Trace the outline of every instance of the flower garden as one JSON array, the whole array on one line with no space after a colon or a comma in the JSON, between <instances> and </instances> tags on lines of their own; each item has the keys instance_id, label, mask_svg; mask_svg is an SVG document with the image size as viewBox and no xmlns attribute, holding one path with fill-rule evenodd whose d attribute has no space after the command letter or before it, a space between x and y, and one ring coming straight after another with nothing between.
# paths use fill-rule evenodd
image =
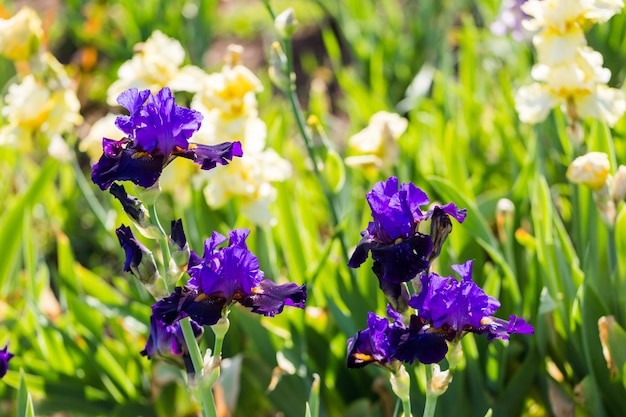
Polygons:
<instances>
[{"instance_id":1,"label":"flower garden","mask_svg":"<svg viewBox=\"0 0 626 417\"><path fill-rule=\"evenodd\" d=\"M616 416L626 415L626 94L626 23L623 0L421 0L417 1L147 0L50 0L0 2L0 254L0 414L19 416L209 417Z\"/></svg>"}]
</instances>

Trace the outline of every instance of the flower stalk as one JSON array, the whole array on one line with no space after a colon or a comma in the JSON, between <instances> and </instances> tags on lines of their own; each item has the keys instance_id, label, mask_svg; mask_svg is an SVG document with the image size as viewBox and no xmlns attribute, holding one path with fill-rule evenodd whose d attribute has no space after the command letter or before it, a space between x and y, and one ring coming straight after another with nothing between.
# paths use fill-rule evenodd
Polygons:
<instances>
[{"instance_id":1,"label":"flower stalk","mask_svg":"<svg viewBox=\"0 0 626 417\"><path fill-rule=\"evenodd\" d=\"M292 27L288 36L281 36L280 43L286 59L284 63L284 74L288 85L283 90L288 99L299 131L303 139L309 158L312 163L312 168L327 202L331 216L331 220L341 247L343 257L346 262L349 260L348 247L345 241L344 233L339 226L339 218L337 204L328 184L321 172L318 158L314 150L314 142L312 138L305 119L303 111L298 100L296 89L296 79L293 67L293 50L290 36L293 32L294 28ZM263 1L272 19L276 21L276 15L268 1ZM351 270L351 275L355 281L354 273Z\"/></svg>"},{"instance_id":2,"label":"flower stalk","mask_svg":"<svg viewBox=\"0 0 626 417\"><path fill-rule=\"evenodd\" d=\"M189 316L180 320L180 323L184 338L186 344L192 361L195 374L198 379L198 389L200 394L202 415L204 417L217 417L217 413L212 388L212 384L208 384L203 381L203 362L201 352L192 329ZM192 387L192 379L188 382L191 389Z\"/></svg>"}]
</instances>

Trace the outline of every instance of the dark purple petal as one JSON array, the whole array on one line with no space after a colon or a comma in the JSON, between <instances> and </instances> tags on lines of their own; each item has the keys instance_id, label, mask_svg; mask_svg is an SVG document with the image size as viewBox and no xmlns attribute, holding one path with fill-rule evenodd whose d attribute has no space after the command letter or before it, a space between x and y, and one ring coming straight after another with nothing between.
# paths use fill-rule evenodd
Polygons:
<instances>
[{"instance_id":1,"label":"dark purple petal","mask_svg":"<svg viewBox=\"0 0 626 417\"><path fill-rule=\"evenodd\" d=\"M372 235L371 237L366 231L361 232L363 236L357 245L347 265L351 268L358 268L361 264L365 262L368 256L369 252L374 246L378 245L378 242L374 241Z\"/></svg>"},{"instance_id":2,"label":"dark purple petal","mask_svg":"<svg viewBox=\"0 0 626 417\"><path fill-rule=\"evenodd\" d=\"M371 248L372 256L374 260L373 270L380 280L397 284L408 281L414 278L421 272L427 269L429 265L427 258L430 253L432 245L429 236L418 234L392 245L381 245Z\"/></svg>"},{"instance_id":3,"label":"dark purple petal","mask_svg":"<svg viewBox=\"0 0 626 417\"><path fill-rule=\"evenodd\" d=\"M174 355L182 355L187 352L186 345L180 324L178 321L168 326L153 315L150 319L150 333L144 350L139 353L143 356L147 356L149 360L156 357L168 357ZM203 334L203 328L191 319L190 323L195 337L198 338Z\"/></svg>"},{"instance_id":4,"label":"dark purple petal","mask_svg":"<svg viewBox=\"0 0 626 417\"><path fill-rule=\"evenodd\" d=\"M188 149L176 152L175 155L189 159L200 165L202 170L209 170L215 168L217 164L226 165L235 157L241 157L243 154L242 148L240 142L225 142L217 145L205 145L194 143L190 143Z\"/></svg>"},{"instance_id":5,"label":"dark purple petal","mask_svg":"<svg viewBox=\"0 0 626 417\"><path fill-rule=\"evenodd\" d=\"M180 322L176 322L170 325L166 325L151 315L150 322L150 334L144 349L139 353L143 356L147 356L148 359L159 358L172 362L178 365L184 365L188 374L194 375L195 372L180 325ZM190 322L193 333L197 339L203 335L203 327L192 320Z\"/></svg>"},{"instance_id":6,"label":"dark purple petal","mask_svg":"<svg viewBox=\"0 0 626 417\"><path fill-rule=\"evenodd\" d=\"M294 283L289 283L280 285L268 280L264 280L253 291L252 295L245 297L240 300L241 304L252 309L252 312L266 316L272 317L282 312L285 306L291 306L300 308L304 308L307 295L305 285L299 286Z\"/></svg>"},{"instance_id":7,"label":"dark purple petal","mask_svg":"<svg viewBox=\"0 0 626 417\"><path fill-rule=\"evenodd\" d=\"M371 363L385 364L391 361L390 347L388 338L389 326L389 321L385 318L381 318L370 312L368 315L368 328L359 332L352 338L348 339L347 354L347 364L348 368L360 368Z\"/></svg>"},{"instance_id":8,"label":"dark purple petal","mask_svg":"<svg viewBox=\"0 0 626 417\"><path fill-rule=\"evenodd\" d=\"M444 358L448 350L447 344L443 335L435 333L429 333L422 330L425 323L422 319L412 314L409 326L408 328L396 326L391 329L389 337L391 346L393 346L393 356L399 360L406 363L412 363L416 360L422 363L427 364L438 363Z\"/></svg>"},{"instance_id":9,"label":"dark purple petal","mask_svg":"<svg viewBox=\"0 0 626 417\"><path fill-rule=\"evenodd\" d=\"M173 293L169 296L164 298L153 305L153 315L166 324L171 324L185 317L189 317L194 321L201 325L214 325L222 316L222 312L226 304L226 299L215 297L212 298L185 287L176 287Z\"/></svg>"},{"instance_id":10,"label":"dark purple petal","mask_svg":"<svg viewBox=\"0 0 626 417\"><path fill-rule=\"evenodd\" d=\"M158 155L154 156L148 154L144 152L138 152L134 149L125 147L129 140L124 140L116 142L105 138L103 141L104 152L99 161L93 166L92 181L96 184L103 190L109 188L114 181L122 181L127 180L146 188L155 184L160 176L163 168L163 156Z\"/></svg>"},{"instance_id":11,"label":"dark purple petal","mask_svg":"<svg viewBox=\"0 0 626 417\"><path fill-rule=\"evenodd\" d=\"M14 357L13 353L8 352L8 345L4 345L6 346L4 348L0 350L0 378L4 377L7 373L9 364L8 364L10 359Z\"/></svg>"}]
</instances>

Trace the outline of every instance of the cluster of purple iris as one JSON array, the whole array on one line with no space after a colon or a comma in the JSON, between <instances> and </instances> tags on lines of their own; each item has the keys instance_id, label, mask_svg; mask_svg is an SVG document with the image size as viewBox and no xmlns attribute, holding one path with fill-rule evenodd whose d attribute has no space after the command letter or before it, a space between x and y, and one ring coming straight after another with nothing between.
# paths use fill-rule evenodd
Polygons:
<instances>
[{"instance_id":1,"label":"cluster of purple iris","mask_svg":"<svg viewBox=\"0 0 626 417\"><path fill-rule=\"evenodd\" d=\"M429 204L428 196L420 189L409 183L400 184L395 176L377 184L367 196L373 219L368 225L349 262L349 267L356 268L363 264L370 253L373 259L373 270L388 301L387 318L369 312L367 327L348 340L347 367L358 368L373 363L395 371L401 362L410 363L417 361L428 364L441 362L448 351L448 343L459 339L468 332L486 334L488 338L508 339L511 333L533 334L533 327L520 318L512 315L508 321L491 316L500 306L499 301L486 293L472 281L472 260L460 265L453 265L452 269L461 277L460 281L451 276L443 277L429 270L430 264L439 254L442 246L452 229L451 217L460 223L465 220L466 211L451 203L423 212L420 207ZM420 224L430 220L429 234L420 231ZM415 295L410 295L408 281L419 290Z\"/></svg>"},{"instance_id":2,"label":"cluster of purple iris","mask_svg":"<svg viewBox=\"0 0 626 417\"><path fill-rule=\"evenodd\" d=\"M203 257L189 250L181 220L173 221L169 240L178 252L187 254L181 269L188 275L185 285L176 287L172 293L156 302L152 308L149 338L141 354L149 358L160 357L184 363L189 373L193 373L193 368L180 324L181 319L189 316L194 336L201 337L205 325L213 325L226 316L231 305L237 302L258 314L273 316L281 312L285 306L304 307L307 295L305 286L292 283L279 285L265 279L257 258L247 247L246 240L250 232L247 228L230 231L228 238L216 232L205 240ZM130 181L141 187L152 187L157 183L164 168L176 157L187 158L200 165L202 170L209 170L243 155L240 142L227 142L213 146L192 143L187 140L201 127L202 115L197 111L178 106L168 87L153 95L147 90L128 89L118 97L118 103L129 111L129 116L118 116L115 125L128 136L120 141L103 138L103 155L93 167L92 180L103 190L110 188L111 193L119 200L127 213L141 227L147 226L145 208L140 200L129 195L116 181ZM126 256L124 270L135 275L145 284L152 285L159 275L151 251L134 236L130 227L123 225L115 231Z\"/></svg>"}]
</instances>

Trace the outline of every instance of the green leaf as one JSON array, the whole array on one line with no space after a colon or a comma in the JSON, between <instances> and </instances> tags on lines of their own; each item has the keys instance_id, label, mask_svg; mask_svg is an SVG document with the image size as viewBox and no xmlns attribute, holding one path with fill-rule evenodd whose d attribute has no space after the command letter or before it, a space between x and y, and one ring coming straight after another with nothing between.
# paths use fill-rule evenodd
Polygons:
<instances>
[{"instance_id":1,"label":"green leaf","mask_svg":"<svg viewBox=\"0 0 626 417\"><path fill-rule=\"evenodd\" d=\"M306 404L306 408L305 417L319 417L319 410L320 378L318 374L313 374L313 383L312 383L308 401Z\"/></svg>"},{"instance_id":2,"label":"green leaf","mask_svg":"<svg viewBox=\"0 0 626 417\"><path fill-rule=\"evenodd\" d=\"M24 374L22 370L20 370L20 380L18 392L17 397L17 417L34 417L35 415L31 397L26 385Z\"/></svg>"},{"instance_id":3,"label":"green leaf","mask_svg":"<svg viewBox=\"0 0 626 417\"><path fill-rule=\"evenodd\" d=\"M38 176L31 183L27 190L13 202L13 204L4 212L0 221L0 252L4 260L0 264L0 290L4 296L9 292L12 282L18 275L12 273L16 267L19 259L19 252L22 239L22 232L24 215L45 196L45 192L48 186L53 183L59 166L57 161L52 158L48 158L41 168Z\"/></svg>"}]
</instances>

